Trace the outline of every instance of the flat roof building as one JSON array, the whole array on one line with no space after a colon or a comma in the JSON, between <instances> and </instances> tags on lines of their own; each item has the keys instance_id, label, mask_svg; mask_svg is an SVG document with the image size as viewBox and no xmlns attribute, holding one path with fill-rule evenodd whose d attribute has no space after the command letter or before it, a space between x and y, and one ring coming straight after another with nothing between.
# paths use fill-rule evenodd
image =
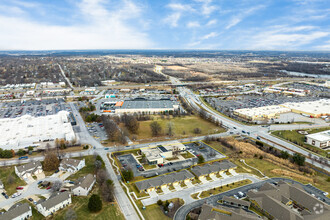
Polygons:
<instances>
[{"instance_id":1,"label":"flat roof building","mask_svg":"<svg viewBox=\"0 0 330 220\"><path fill-rule=\"evenodd\" d=\"M276 105L272 105L270 106L266 106L254 108L250 108L238 109L234 110L234 114L239 116L240 117L253 121L256 120L269 119L276 118L282 113L290 112L290 109L285 107L283 107Z\"/></svg>"},{"instance_id":2,"label":"flat roof building","mask_svg":"<svg viewBox=\"0 0 330 220\"><path fill-rule=\"evenodd\" d=\"M134 98L136 99L126 100L122 103L116 104L116 109L115 113L117 114L130 113L142 113L151 114L159 112L165 112L178 110L179 106L178 102L170 99L169 98L157 99L156 99Z\"/></svg>"},{"instance_id":3,"label":"flat roof building","mask_svg":"<svg viewBox=\"0 0 330 220\"><path fill-rule=\"evenodd\" d=\"M57 139L64 139L67 141L71 141L75 139L75 134L73 130L72 126L68 118L68 111L61 111L56 114L38 117L34 117L29 115L25 115L21 117L13 118L8 118L0 119L0 128L1 132L0 141L0 147L4 149L14 149L14 150L22 148L27 147L36 143L46 141Z\"/></svg>"},{"instance_id":4,"label":"flat roof building","mask_svg":"<svg viewBox=\"0 0 330 220\"><path fill-rule=\"evenodd\" d=\"M316 133L307 135L305 136L306 138L306 142L311 145L324 149L328 148L330 145L330 130L326 130L326 131Z\"/></svg>"},{"instance_id":5,"label":"flat roof building","mask_svg":"<svg viewBox=\"0 0 330 220\"><path fill-rule=\"evenodd\" d=\"M317 118L323 116L330 116L330 99L320 99L322 100L303 102L299 102L295 103L291 102L289 103L285 103L281 105L280 106L288 108L293 112L296 113L309 115Z\"/></svg>"}]
</instances>

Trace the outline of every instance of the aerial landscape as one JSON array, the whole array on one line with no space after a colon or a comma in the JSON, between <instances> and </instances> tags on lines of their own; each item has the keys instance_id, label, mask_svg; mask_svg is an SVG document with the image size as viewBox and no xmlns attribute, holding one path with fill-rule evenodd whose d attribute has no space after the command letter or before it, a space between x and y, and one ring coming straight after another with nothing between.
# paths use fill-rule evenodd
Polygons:
<instances>
[{"instance_id":1,"label":"aerial landscape","mask_svg":"<svg viewBox=\"0 0 330 220\"><path fill-rule=\"evenodd\" d=\"M144 0L62 0L56 1L26 0L0 1L0 220L46 219L65 220L95 219L134 220L238 220L242 219L315 220L330 220L330 5L328 1L318 0L221 1L209 0L154 1Z\"/></svg>"}]
</instances>

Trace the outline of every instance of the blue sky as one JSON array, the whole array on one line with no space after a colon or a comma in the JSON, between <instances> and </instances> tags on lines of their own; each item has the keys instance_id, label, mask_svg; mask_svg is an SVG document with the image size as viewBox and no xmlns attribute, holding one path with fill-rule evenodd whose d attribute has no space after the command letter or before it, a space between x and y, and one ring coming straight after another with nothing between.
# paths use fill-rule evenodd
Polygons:
<instances>
[{"instance_id":1,"label":"blue sky","mask_svg":"<svg viewBox=\"0 0 330 220\"><path fill-rule=\"evenodd\" d=\"M184 0L46 0L0 0L0 50L50 50L73 49L209 49L232 50L330 50L330 0Z\"/></svg>"}]
</instances>

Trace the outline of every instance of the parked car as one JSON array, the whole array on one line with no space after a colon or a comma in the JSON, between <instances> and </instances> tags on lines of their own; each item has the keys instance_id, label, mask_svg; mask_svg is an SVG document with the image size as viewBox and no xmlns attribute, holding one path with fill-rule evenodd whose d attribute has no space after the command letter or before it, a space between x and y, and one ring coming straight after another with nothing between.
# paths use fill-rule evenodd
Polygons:
<instances>
[{"instance_id":1,"label":"parked car","mask_svg":"<svg viewBox=\"0 0 330 220\"><path fill-rule=\"evenodd\" d=\"M16 187L17 190L20 190L25 189L21 186Z\"/></svg>"},{"instance_id":2,"label":"parked car","mask_svg":"<svg viewBox=\"0 0 330 220\"><path fill-rule=\"evenodd\" d=\"M46 188L47 190L51 189L51 186L49 186Z\"/></svg>"},{"instance_id":3,"label":"parked car","mask_svg":"<svg viewBox=\"0 0 330 220\"><path fill-rule=\"evenodd\" d=\"M29 201L32 202L33 202L33 199L32 198L28 198Z\"/></svg>"},{"instance_id":4,"label":"parked car","mask_svg":"<svg viewBox=\"0 0 330 220\"><path fill-rule=\"evenodd\" d=\"M56 170L55 173L58 173L59 171L60 170Z\"/></svg>"},{"instance_id":5,"label":"parked car","mask_svg":"<svg viewBox=\"0 0 330 220\"><path fill-rule=\"evenodd\" d=\"M28 156L23 156L19 157L19 161L20 160L28 159Z\"/></svg>"}]
</instances>

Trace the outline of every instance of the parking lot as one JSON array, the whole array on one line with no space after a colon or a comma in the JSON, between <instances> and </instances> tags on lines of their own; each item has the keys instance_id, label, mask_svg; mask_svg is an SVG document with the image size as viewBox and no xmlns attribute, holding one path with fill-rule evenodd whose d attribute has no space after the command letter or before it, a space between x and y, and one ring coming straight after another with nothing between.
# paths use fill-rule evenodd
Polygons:
<instances>
[{"instance_id":1,"label":"parking lot","mask_svg":"<svg viewBox=\"0 0 330 220\"><path fill-rule=\"evenodd\" d=\"M135 176L139 176L150 177L159 175L188 168L195 164L197 164L198 160L197 156L201 155L204 157L205 161L209 161L217 159L225 158L226 156L220 153L209 146L202 142L196 142L185 144L187 151L195 155L196 157L184 160L178 161L172 161L168 163L163 164L163 166L150 170L144 170L136 166L140 163L130 154L122 155L118 156L118 159L124 168L126 169L131 168Z\"/></svg>"},{"instance_id":2,"label":"parking lot","mask_svg":"<svg viewBox=\"0 0 330 220\"><path fill-rule=\"evenodd\" d=\"M205 161L209 161L218 159L225 158L226 156L215 150L203 142L192 142L184 145L186 146L188 151L189 151L196 156L202 155L204 157Z\"/></svg>"},{"instance_id":3,"label":"parking lot","mask_svg":"<svg viewBox=\"0 0 330 220\"><path fill-rule=\"evenodd\" d=\"M62 110L65 110L70 112L72 111L69 105L65 103L66 102L62 99L49 99L45 100L30 100L22 102L7 102L1 103L0 118L14 118L19 117L25 115L30 115L36 117L56 114L57 113Z\"/></svg>"},{"instance_id":4,"label":"parking lot","mask_svg":"<svg viewBox=\"0 0 330 220\"><path fill-rule=\"evenodd\" d=\"M108 139L107 135L106 134L105 130L102 123L92 122L94 123L87 123L87 125L86 125L89 132L93 137L99 141L103 141Z\"/></svg>"}]
</instances>

